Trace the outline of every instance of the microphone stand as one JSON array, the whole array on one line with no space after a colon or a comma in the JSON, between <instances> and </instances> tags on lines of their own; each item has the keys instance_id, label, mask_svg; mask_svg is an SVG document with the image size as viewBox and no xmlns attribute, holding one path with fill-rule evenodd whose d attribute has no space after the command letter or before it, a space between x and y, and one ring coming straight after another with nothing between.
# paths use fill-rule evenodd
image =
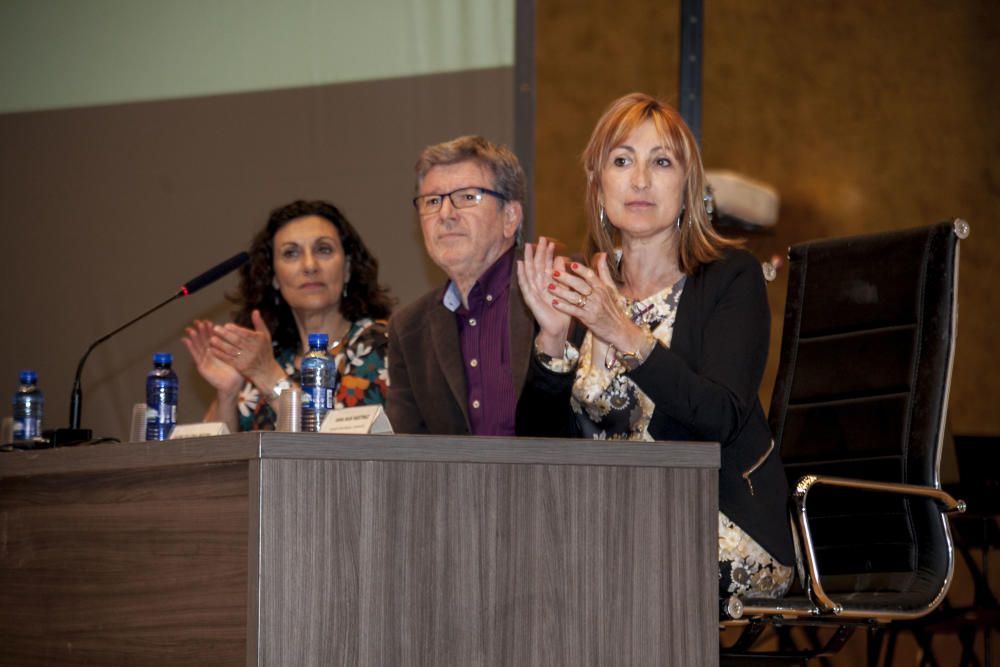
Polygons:
<instances>
[{"instance_id":1,"label":"microphone stand","mask_svg":"<svg viewBox=\"0 0 1000 667\"><path fill-rule=\"evenodd\" d=\"M241 266L249 260L248 252L240 252L192 279L167 299L103 336L92 343L85 352L78 365L75 373L70 402L70 427L57 429L53 432L52 443L55 446L78 444L92 439L92 430L80 428L82 401L82 393L81 378L84 365L90 354L96 347L116 334L177 299L192 294Z\"/></svg>"},{"instance_id":2,"label":"microphone stand","mask_svg":"<svg viewBox=\"0 0 1000 667\"><path fill-rule=\"evenodd\" d=\"M81 381L82 371L86 361L93 350L99 345L121 331L184 295L188 292L182 289L167 299L93 342L88 348L80 360L77 367L71 394L70 407L69 428L60 428L55 431L53 437L53 446L60 446L89 441L92 437L92 430L80 428L82 401L82 388Z\"/></svg>"}]
</instances>

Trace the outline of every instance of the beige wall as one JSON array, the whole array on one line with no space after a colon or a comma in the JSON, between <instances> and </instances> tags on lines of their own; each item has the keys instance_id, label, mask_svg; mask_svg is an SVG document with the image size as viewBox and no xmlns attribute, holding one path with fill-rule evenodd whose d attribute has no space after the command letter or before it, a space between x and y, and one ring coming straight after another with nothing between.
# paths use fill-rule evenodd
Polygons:
<instances>
[{"instance_id":1,"label":"beige wall","mask_svg":"<svg viewBox=\"0 0 1000 667\"><path fill-rule=\"evenodd\" d=\"M1000 92L995 82L1000 52L1000 4L990 1L887 0L881 3L784 0L705 0L703 134L706 167L733 169L776 186L782 197L780 220L773 234L751 239L750 248L763 259L801 240L922 225L960 215L972 224L972 235L962 246L958 345L951 405L952 430L963 433L1000 433L1000 377L994 360L996 336L990 323L998 310L1000 231L995 219L1000 206ZM677 102L679 1L643 0L582 4L568 0L538 0L536 226L537 232L558 237L575 249L582 243L582 177L578 157L599 114L614 97L637 89ZM767 405L776 364L786 278L783 274L770 287L773 315L772 352L762 392Z\"/></svg>"},{"instance_id":2,"label":"beige wall","mask_svg":"<svg viewBox=\"0 0 1000 667\"><path fill-rule=\"evenodd\" d=\"M506 144L513 141L513 69L507 67L447 74L175 100L0 115L0 267L7 289L0 291L4 325L0 330L0 385L10 397L20 368L36 368L47 401L43 428L66 426L73 371L89 343L174 293L181 283L249 245L252 234L265 224L269 210L298 198L327 199L340 206L380 261L380 279L403 304L443 281L443 274L427 260L412 203L414 160L424 146L474 131ZM231 308L223 294L237 283L232 276L164 309L95 350L85 369L83 424L98 436L126 437L132 403L144 401L144 379L155 351L172 351L180 379L179 422L199 421L213 395L180 342L184 328L194 317L226 322Z\"/></svg>"}]
</instances>

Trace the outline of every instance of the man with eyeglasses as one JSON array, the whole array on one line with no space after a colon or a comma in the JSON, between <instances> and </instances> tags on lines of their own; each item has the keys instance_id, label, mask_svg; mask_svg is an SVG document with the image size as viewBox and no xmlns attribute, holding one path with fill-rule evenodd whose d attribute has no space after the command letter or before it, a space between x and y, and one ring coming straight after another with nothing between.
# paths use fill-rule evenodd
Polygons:
<instances>
[{"instance_id":1,"label":"man with eyeglasses","mask_svg":"<svg viewBox=\"0 0 1000 667\"><path fill-rule=\"evenodd\" d=\"M514 268L526 189L524 172L511 150L474 135L427 147L416 162L417 195L413 200L429 256L448 276L449 282L396 312L389 322L389 387L386 411L396 433L513 435L516 400L526 377L535 324L520 295Z\"/></svg>"}]
</instances>

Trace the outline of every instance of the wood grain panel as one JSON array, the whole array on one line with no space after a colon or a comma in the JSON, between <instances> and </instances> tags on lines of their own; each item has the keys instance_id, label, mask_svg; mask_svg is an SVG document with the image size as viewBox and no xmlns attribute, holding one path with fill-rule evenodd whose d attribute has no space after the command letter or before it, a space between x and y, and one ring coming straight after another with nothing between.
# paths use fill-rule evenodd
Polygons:
<instances>
[{"instance_id":1,"label":"wood grain panel","mask_svg":"<svg viewBox=\"0 0 1000 667\"><path fill-rule=\"evenodd\" d=\"M247 541L248 548L247 559L247 584L246 647L247 667L255 667L258 663L258 636L260 612L259 602L260 544L261 527L260 522L260 459L254 459L247 464L248 484L247 510L249 519Z\"/></svg>"},{"instance_id":2,"label":"wood grain panel","mask_svg":"<svg viewBox=\"0 0 1000 667\"><path fill-rule=\"evenodd\" d=\"M713 664L716 660L715 595L717 483L715 470L595 466L264 460L262 464L261 664L458 665L548 665Z\"/></svg>"},{"instance_id":3,"label":"wood grain panel","mask_svg":"<svg viewBox=\"0 0 1000 667\"><path fill-rule=\"evenodd\" d=\"M568 443L561 441L246 433L222 438L163 443L151 447L114 445L0 456L0 664L174 664L547 665L712 664L715 659L715 569L718 445L702 443L656 443L637 449L610 443ZM449 451L460 461L442 461Z\"/></svg>"},{"instance_id":4,"label":"wood grain panel","mask_svg":"<svg viewBox=\"0 0 1000 667\"><path fill-rule=\"evenodd\" d=\"M224 436L161 442L145 442L114 444L107 443L95 446L83 446L33 450L0 451L0 478L49 474L122 471L140 468L173 467L180 465L218 463L257 458L261 434L243 433Z\"/></svg>"},{"instance_id":5,"label":"wood grain panel","mask_svg":"<svg viewBox=\"0 0 1000 667\"><path fill-rule=\"evenodd\" d=\"M246 664L247 525L247 475L245 463L4 479L0 485L0 665L77 665Z\"/></svg>"},{"instance_id":6,"label":"wood grain panel","mask_svg":"<svg viewBox=\"0 0 1000 667\"><path fill-rule=\"evenodd\" d=\"M261 462L261 520L259 660L261 665L295 664L357 664L358 622L358 552L360 517L360 463L299 461L295 462Z\"/></svg>"}]
</instances>

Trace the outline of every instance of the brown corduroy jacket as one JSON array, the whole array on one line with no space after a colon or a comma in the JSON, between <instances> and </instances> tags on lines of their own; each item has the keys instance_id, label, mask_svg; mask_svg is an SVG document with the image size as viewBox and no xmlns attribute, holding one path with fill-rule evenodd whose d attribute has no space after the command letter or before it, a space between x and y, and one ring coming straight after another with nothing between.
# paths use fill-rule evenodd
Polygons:
<instances>
[{"instance_id":1,"label":"brown corduroy jacket","mask_svg":"<svg viewBox=\"0 0 1000 667\"><path fill-rule=\"evenodd\" d=\"M470 435L465 374L456 316L442 304L443 288L437 288L399 310L390 319L389 330L388 362L390 383L386 411L395 433L426 433L446 435ZM514 269L511 276L508 318L511 366L515 388L521 389L527 376L534 335L534 320L523 300Z\"/></svg>"}]
</instances>

